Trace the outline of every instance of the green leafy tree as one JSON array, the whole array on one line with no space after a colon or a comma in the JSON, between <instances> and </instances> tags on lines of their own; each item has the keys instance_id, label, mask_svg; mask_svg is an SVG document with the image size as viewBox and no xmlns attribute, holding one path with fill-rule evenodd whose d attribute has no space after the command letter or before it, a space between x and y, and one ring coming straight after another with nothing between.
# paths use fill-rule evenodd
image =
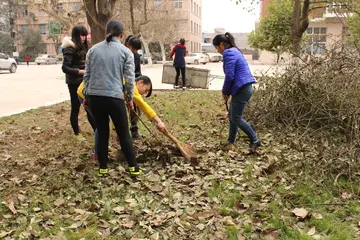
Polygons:
<instances>
[{"instance_id":1,"label":"green leafy tree","mask_svg":"<svg viewBox=\"0 0 360 240\"><path fill-rule=\"evenodd\" d=\"M8 34L0 32L0 51L1 53L5 53L11 56L14 51L14 38L13 38Z\"/></svg>"},{"instance_id":2,"label":"green leafy tree","mask_svg":"<svg viewBox=\"0 0 360 240\"><path fill-rule=\"evenodd\" d=\"M347 25L350 33L348 37L349 40L354 43L359 47L360 47L360 5L358 5L355 9L353 15L347 18Z\"/></svg>"},{"instance_id":3,"label":"green leafy tree","mask_svg":"<svg viewBox=\"0 0 360 240\"><path fill-rule=\"evenodd\" d=\"M260 24L258 28L254 31L250 33L248 40L251 47L256 49L268 51L277 54L277 62L281 54L289 50L292 46L291 29L292 0L279 0L277 1L271 1L269 5L265 16L260 20Z\"/></svg>"},{"instance_id":4,"label":"green leafy tree","mask_svg":"<svg viewBox=\"0 0 360 240\"><path fill-rule=\"evenodd\" d=\"M28 55L32 57L36 57L39 53L44 53L46 50L46 44L42 41L41 37L40 32L29 28L27 32L22 34L21 37L21 41L23 45L23 50L21 55L23 56Z\"/></svg>"}]
</instances>

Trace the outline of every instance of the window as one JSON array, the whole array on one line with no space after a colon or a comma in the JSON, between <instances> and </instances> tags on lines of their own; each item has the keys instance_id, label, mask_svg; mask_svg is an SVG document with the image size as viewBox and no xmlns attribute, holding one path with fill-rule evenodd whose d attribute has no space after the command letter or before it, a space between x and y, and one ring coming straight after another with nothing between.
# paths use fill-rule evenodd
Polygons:
<instances>
[{"instance_id":1,"label":"window","mask_svg":"<svg viewBox=\"0 0 360 240\"><path fill-rule=\"evenodd\" d=\"M327 28L313 27L314 28L310 27L307 29L308 39L308 44L305 50L307 52L305 53L314 54L320 54L325 52L326 48L326 40Z\"/></svg>"},{"instance_id":2,"label":"window","mask_svg":"<svg viewBox=\"0 0 360 240\"><path fill-rule=\"evenodd\" d=\"M28 29L28 25L21 25L22 29L23 34L24 33L27 33Z\"/></svg>"},{"instance_id":3,"label":"window","mask_svg":"<svg viewBox=\"0 0 360 240\"><path fill-rule=\"evenodd\" d=\"M183 24L184 23L180 22L175 25L176 31L177 32L183 32L184 31L183 28Z\"/></svg>"},{"instance_id":4,"label":"window","mask_svg":"<svg viewBox=\"0 0 360 240\"><path fill-rule=\"evenodd\" d=\"M209 38L204 38L204 43L211 43L211 40L213 39Z\"/></svg>"},{"instance_id":5,"label":"window","mask_svg":"<svg viewBox=\"0 0 360 240\"><path fill-rule=\"evenodd\" d=\"M191 52L193 52L193 42L191 40Z\"/></svg>"},{"instance_id":6,"label":"window","mask_svg":"<svg viewBox=\"0 0 360 240\"><path fill-rule=\"evenodd\" d=\"M4 54L0 54L0 59L6 59L6 58Z\"/></svg>"},{"instance_id":7,"label":"window","mask_svg":"<svg viewBox=\"0 0 360 240\"><path fill-rule=\"evenodd\" d=\"M41 35L46 35L46 24L40 24L39 27L39 31Z\"/></svg>"},{"instance_id":8,"label":"window","mask_svg":"<svg viewBox=\"0 0 360 240\"><path fill-rule=\"evenodd\" d=\"M202 32L201 31L201 25L199 25L199 36Z\"/></svg>"},{"instance_id":9,"label":"window","mask_svg":"<svg viewBox=\"0 0 360 240\"><path fill-rule=\"evenodd\" d=\"M22 16L28 16L28 10L26 6L22 13Z\"/></svg>"},{"instance_id":10,"label":"window","mask_svg":"<svg viewBox=\"0 0 360 240\"><path fill-rule=\"evenodd\" d=\"M191 33L193 33L193 21L191 21Z\"/></svg>"},{"instance_id":11,"label":"window","mask_svg":"<svg viewBox=\"0 0 360 240\"><path fill-rule=\"evenodd\" d=\"M201 18L201 7L199 7L199 15Z\"/></svg>"},{"instance_id":12,"label":"window","mask_svg":"<svg viewBox=\"0 0 360 240\"><path fill-rule=\"evenodd\" d=\"M193 6L193 0L191 0L191 12L193 12L194 11Z\"/></svg>"},{"instance_id":13,"label":"window","mask_svg":"<svg viewBox=\"0 0 360 240\"><path fill-rule=\"evenodd\" d=\"M78 11L80 8L78 3L75 3L74 6L74 11Z\"/></svg>"},{"instance_id":14,"label":"window","mask_svg":"<svg viewBox=\"0 0 360 240\"><path fill-rule=\"evenodd\" d=\"M57 10L63 10L63 3L57 3Z\"/></svg>"},{"instance_id":15,"label":"window","mask_svg":"<svg viewBox=\"0 0 360 240\"><path fill-rule=\"evenodd\" d=\"M182 7L182 0L174 0L174 7L178 9L181 9Z\"/></svg>"},{"instance_id":16,"label":"window","mask_svg":"<svg viewBox=\"0 0 360 240\"><path fill-rule=\"evenodd\" d=\"M193 5L194 10L194 14L196 10L196 4L195 1Z\"/></svg>"},{"instance_id":17,"label":"window","mask_svg":"<svg viewBox=\"0 0 360 240\"><path fill-rule=\"evenodd\" d=\"M162 0L154 0L154 8L159 8L161 5L162 4Z\"/></svg>"}]
</instances>

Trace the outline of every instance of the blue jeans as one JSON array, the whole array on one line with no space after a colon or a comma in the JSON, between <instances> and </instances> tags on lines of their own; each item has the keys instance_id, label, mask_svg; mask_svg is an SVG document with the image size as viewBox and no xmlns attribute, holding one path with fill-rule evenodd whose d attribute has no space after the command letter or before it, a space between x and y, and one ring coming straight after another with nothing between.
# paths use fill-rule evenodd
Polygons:
<instances>
[{"instance_id":1,"label":"blue jeans","mask_svg":"<svg viewBox=\"0 0 360 240\"><path fill-rule=\"evenodd\" d=\"M242 116L246 105L250 99L252 95L252 84L249 84L239 89L237 93L233 96L232 96L230 105L229 114L229 132L228 143L234 144L236 137L238 129L239 128L248 136L251 142L255 142L258 140L257 136L255 132L248 122L244 120Z\"/></svg>"}]
</instances>

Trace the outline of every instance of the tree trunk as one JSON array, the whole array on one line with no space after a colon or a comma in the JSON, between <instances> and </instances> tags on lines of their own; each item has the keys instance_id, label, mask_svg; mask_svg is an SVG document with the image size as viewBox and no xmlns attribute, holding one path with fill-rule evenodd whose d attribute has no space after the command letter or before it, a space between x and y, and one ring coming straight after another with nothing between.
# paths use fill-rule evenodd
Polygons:
<instances>
[{"instance_id":1,"label":"tree trunk","mask_svg":"<svg viewBox=\"0 0 360 240\"><path fill-rule=\"evenodd\" d=\"M145 56L147 56L148 60L148 64L151 65L153 64L152 61L150 52L148 43L149 42L145 41L146 40L142 37L141 36L142 40L145 50L145 54L146 52Z\"/></svg>"},{"instance_id":2,"label":"tree trunk","mask_svg":"<svg viewBox=\"0 0 360 240\"><path fill-rule=\"evenodd\" d=\"M135 22L134 9L134 0L129 0L130 10L130 15L131 27L133 35L137 36L136 35L138 34L137 30L135 26Z\"/></svg>"},{"instance_id":3,"label":"tree trunk","mask_svg":"<svg viewBox=\"0 0 360 240\"><path fill-rule=\"evenodd\" d=\"M293 57L296 57L300 55L301 51L301 42L303 33L307 30L309 24L308 17L310 4L310 0L304 0L303 4L301 4L301 0L294 0L294 3L292 17L291 21L292 47Z\"/></svg>"},{"instance_id":4,"label":"tree trunk","mask_svg":"<svg viewBox=\"0 0 360 240\"><path fill-rule=\"evenodd\" d=\"M165 64L166 60L166 54L164 44L162 41L159 41L160 46L161 50L161 52L163 64Z\"/></svg>"}]
</instances>

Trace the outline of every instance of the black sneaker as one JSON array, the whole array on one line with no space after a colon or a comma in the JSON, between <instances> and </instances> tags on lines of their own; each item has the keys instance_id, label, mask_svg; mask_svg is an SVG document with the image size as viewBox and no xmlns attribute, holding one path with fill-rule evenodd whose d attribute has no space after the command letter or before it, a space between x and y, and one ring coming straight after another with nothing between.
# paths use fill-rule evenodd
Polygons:
<instances>
[{"instance_id":1,"label":"black sneaker","mask_svg":"<svg viewBox=\"0 0 360 240\"><path fill-rule=\"evenodd\" d=\"M129 169L128 169L131 176L132 176L145 175L143 176L150 174L151 172L151 170L146 170L146 169L139 166L134 166L136 167L129 167Z\"/></svg>"},{"instance_id":2,"label":"black sneaker","mask_svg":"<svg viewBox=\"0 0 360 240\"><path fill-rule=\"evenodd\" d=\"M142 137L138 132L134 132L133 134L132 132L132 139L137 140L143 139L142 138Z\"/></svg>"},{"instance_id":3,"label":"black sneaker","mask_svg":"<svg viewBox=\"0 0 360 240\"><path fill-rule=\"evenodd\" d=\"M251 142L249 145L250 152L255 152L257 148L259 148L261 146L261 142L260 140L256 140L258 141Z\"/></svg>"},{"instance_id":4,"label":"black sneaker","mask_svg":"<svg viewBox=\"0 0 360 240\"><path fill-rule=\"evenodd\" d=\"M107 169L102 169L100 168L98 173L98 177L107 177L108 175L109 170Z\"/></svg>"}]
</instances>

